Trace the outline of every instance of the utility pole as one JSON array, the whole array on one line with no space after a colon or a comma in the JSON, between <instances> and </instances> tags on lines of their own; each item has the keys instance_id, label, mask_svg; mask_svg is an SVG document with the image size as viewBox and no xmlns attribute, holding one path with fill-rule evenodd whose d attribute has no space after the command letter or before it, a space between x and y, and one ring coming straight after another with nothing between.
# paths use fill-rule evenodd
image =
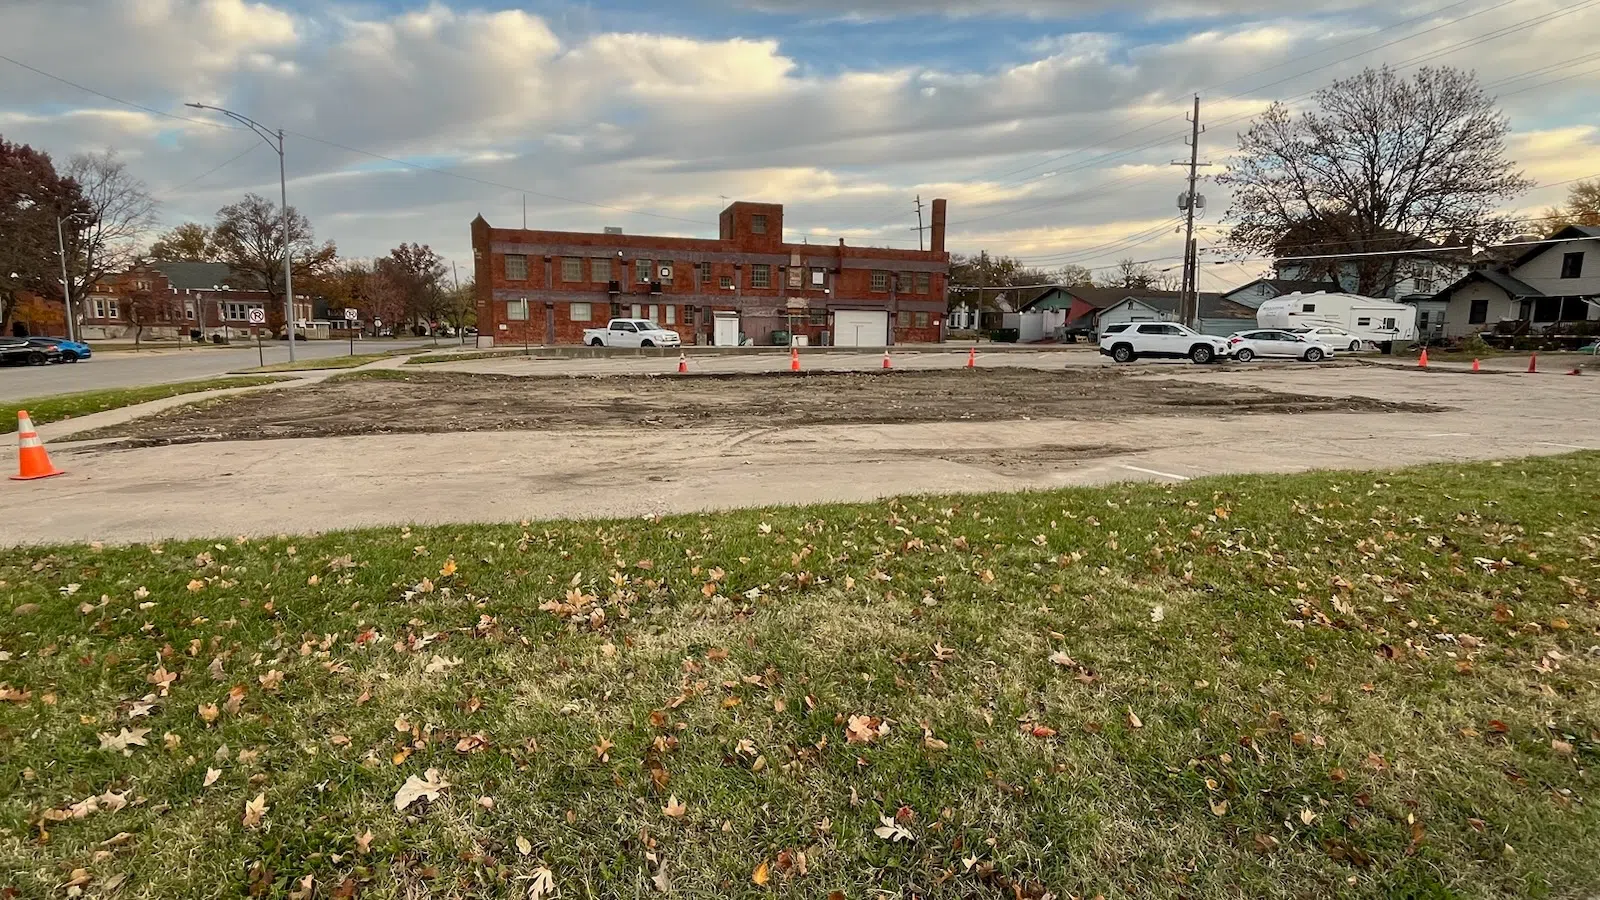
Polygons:
<instances>
[{"instance_id":1,"label":"utility pole","mask_svg":"<svg viewBox=\"0 0 1600 900\"><path fill-rule=\"evenodd\" d=\"M1197 93L1194 98L1192 114L1188 117L1192 125L1191 136L1187 142L1192 149L1189 162L1174 162L1173 165L1188 166L1188 191L1179 199L1179 208L1186 213L1185 231L1184 268L1179 306L1179 317L1182 324L1191 327L1198 327L1197 251L1193 235L1196 211L1205 201L1196 194L1199 167L1211 165L1198 161L1198 139L1205 130L1200 123L1200 99Z\"/></svg>"},{"instance_id":2,"label":"utility pole","mask_svg":"<svg viewBox=\"0 0 1600 900\"><path fill-rule=\"evenodd\" d=\"M918 234L919 244L919 251L924 250L923 231L924 233L922 210L923 209L919 194L915 199L918 223L916 230Z\"/></svg>"}]
</instances>

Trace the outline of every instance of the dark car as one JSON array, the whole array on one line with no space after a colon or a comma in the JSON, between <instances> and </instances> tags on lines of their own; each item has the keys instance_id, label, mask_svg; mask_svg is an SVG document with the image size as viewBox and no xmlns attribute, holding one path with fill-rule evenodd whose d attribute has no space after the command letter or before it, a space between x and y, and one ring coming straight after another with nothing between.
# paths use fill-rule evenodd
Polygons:
<instances>
[{"instance_id":1,"label":"dark car","mask_svg":"<svg viewBox=\"0 0 1600 900\"><path fill-rule=\"evenodd\" d=\"M31 344L37 346L53 346L60 350L63 362L75 362L92 358L92 350L87 344L63 338L49 337L31 337L26 339Z\"/></svg>"},{"instance_id":2,"label":"dark car","mask_svg":"<svg viewBox=\"0 0 1600 900\"><path fill-rule=\"evenodd\" d=\"M9 338L0 338L0 365L42 365L62 361L62 353L57 347L46 345L34 345L25 339Z\"/></svg>"}]
</instances>

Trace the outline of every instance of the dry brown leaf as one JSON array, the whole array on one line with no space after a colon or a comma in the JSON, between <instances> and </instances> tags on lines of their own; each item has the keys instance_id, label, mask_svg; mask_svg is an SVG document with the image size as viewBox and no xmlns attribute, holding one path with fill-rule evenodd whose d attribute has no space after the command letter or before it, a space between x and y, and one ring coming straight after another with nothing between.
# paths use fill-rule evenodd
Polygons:
<instances>
[{"instance_id":1,"label":"dry brown leaf","mask_svg":"<svg viewBox=\"0 0 1600 900\"><path fill-rule=\"evenodd\" d=\"M210 787L219 779L222 773L221 769L212 768L208 768L203 779L203 787Z\"/></svg>"},{"instance_id":2,"label":"dry brown leaf","mask_svg":"<svg viewBox=\"0 0 1600 900\"><path fill-rule=\"evenodd\" d=\"M1135 729L1141 729L1143 725L1142 721L1133 711L1130 706L1127 710L1127 722L1130 728Z\"/></svg>"},{"instance_id":3,"label":"dry brown leaf","mask_svg":"<svg viewBox=\"0 0 1600 900\"><path fill-rule=\"evenodd\" d=\"M148 728L128 729L123 727L118 734L102 733L98 734L100 745L99 749L120 752L127 756L133 756L133 746L147 746L146 735L152 730Z\"/></svg>"},{"instance_id":4,"label":"dry brown leaf","mask_svg":"<svg viewBox=\"0 0 1600 900\"><path fill-rule=\"evenodd\" d=\"M670 818L678 819L686 816L687 808L686 804L681 803L675 795L669 797L669 803L662 808L663 814Z\"/></svg>"},{"instance_id":5,"label":"dry brown leaf","mask_svg":"<svg viewBox=\"0 0 1600 900\"><path fill-rule=\"evenodd\" d=\"M426 771L424 779L413 775L409 776L394 798L394 808L398 811L402 811L420 799L431 801L438 799L442 792L451 786L449 782L444 780L436 768L431 768Z\"/></svg>"},{"instance_id":6,"label":"dry brown leaf","mask_svg":"<svg viewBox=\"0 0 1600 900\"><path fill-rule=\"evenodd\" d=\"M371 844L374 838L374 834L368 829L362 834L355 837L354 841L356 849L360 854L365 855L370 854Z\"/></svg>"},{"instance_id":7,"label":"dry brown leaf","mask_svg":"<svg viewBox=\"0 0 1600 900\"><path fill-rule=\"evenodd\" d=\"M520 855L527 856L532 853L533 847L531 843L525 836L519 835L515 841L515 845Z\"/></svg>"},{"instance_id":8,"label":"dry brown leaf","mask_svg":"<svg viewBox=\"0 0 1600 900\"><path fill-rule=\"evenodd\" d=\"M257 828L261 823L264 816L269 809L264 792L258 794L255 798L246 802L243 818L243 826L247 828Z\"/></svg>"},{"instance_id":9,"label":"dry brown leaf","mask_svg":"<svg viewBox=\"0 0 1600 900\"><path fill-rule=\"evenodd\" d=\"M770 881L769 867L767 862L763 861L752 872L751 880L756 884L764 887Z\"/></svg>"}]
</instances>

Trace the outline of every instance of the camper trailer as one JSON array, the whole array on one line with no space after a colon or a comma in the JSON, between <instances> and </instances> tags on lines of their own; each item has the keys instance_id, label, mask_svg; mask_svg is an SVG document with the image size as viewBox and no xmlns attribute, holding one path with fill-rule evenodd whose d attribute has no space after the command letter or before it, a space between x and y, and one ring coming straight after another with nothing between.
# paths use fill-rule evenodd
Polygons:
<instances>
[{"instance_id":1,"label":"camper trailer","mask_svg":"<svg viewBox=\"0 0 1600 900\"><path fill-rule=\"evenodd\" d=\"M1416 341L1416 310L1413 306L1351 294L1331 292L1289 294L1263 302L1257 310L1258 327L1282 329L1310 328L1329 326L1348 332L1352 338L1370 346Z\"/></svg>"}]
</instances>

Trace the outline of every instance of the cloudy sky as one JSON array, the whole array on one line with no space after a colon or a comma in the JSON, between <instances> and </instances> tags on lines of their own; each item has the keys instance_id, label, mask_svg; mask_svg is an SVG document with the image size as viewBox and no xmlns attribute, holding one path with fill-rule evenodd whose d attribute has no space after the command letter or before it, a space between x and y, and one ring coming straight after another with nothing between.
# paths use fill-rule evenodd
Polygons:
<instances>
[{"instance_id":1,"label":"cloudy sky","mask_svg":"<svg viewBox=\"0 0 1600 900\"><path fill-rule=\"evenodd\" d=\"M717 212L729 198L784 202L789 240L916 246L914 197L951 199L951 249L1010 253L1042 267L1177 256L1181 242L1168 226L1182 179L1184 114L1196 91L1203 99L1202 158L1224 161L1242 124L1273 99L1293 100L1361 66L1444 64L1475 69L1513 121L1513 156L1542 185L1600 173L1600 0L1169 0L1136 5L1099 0L410 0L2 0L0 80L0 135L43 148L61 160L79 151L114 147L161 200L164 222L203 221L248 190L277 198L277 156L252 134L182 104L192 100L230 107L288 133L289 199L349 256L374 256L403 241L425 242L464 265L471 257L467 222L480 211L494 224L533 227L715 236ZM1259 272L1250 266L1207 266L1203 287L1240 283ZM1227 199L1213 188L1201 246L1217 239ZM1530 192L1515 207L1535 211L1565 196L1561 185Z\"/></svg>"}]
</instances>

